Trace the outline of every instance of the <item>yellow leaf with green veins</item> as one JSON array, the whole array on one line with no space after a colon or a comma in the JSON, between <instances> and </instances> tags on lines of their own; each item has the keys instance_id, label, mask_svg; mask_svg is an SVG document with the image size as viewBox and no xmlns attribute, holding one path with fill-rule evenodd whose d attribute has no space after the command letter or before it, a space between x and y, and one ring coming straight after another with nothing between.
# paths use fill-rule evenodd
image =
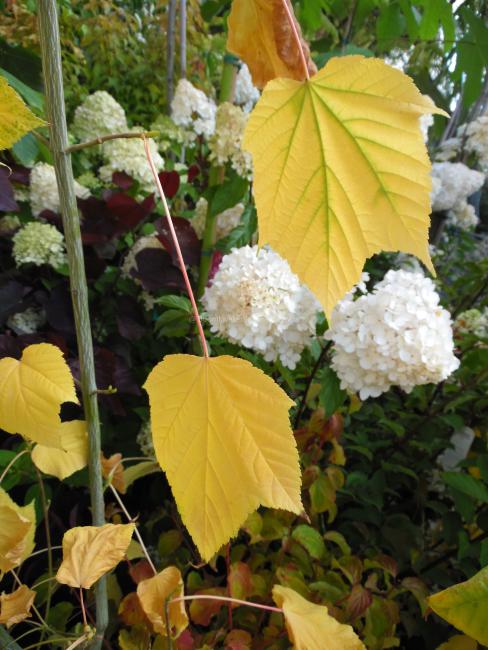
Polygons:
<instances>
[{"instance_id":1,"label":"yellow leaf with green veins","mask_svg":"<svg viewBox=\"0 0 488 650\"><path fill-rule=\"evenodd\" d=\"M378 251L401 251L415 255L433 272L428 249L431 180L430 173L431 166L419 126L419 116L428 113L444 113L427 97L422 95L409 77L380 60L357 55L330 59L326 66L308 81L301 82L290 79L276 79L268 84L249 119L244 136L244 148L252 154L254 167L254 192L258 214L260 246L268 244L288 261L293 270L318 298L328 316L337 302L358 282L366 259Z\"/></svg>"},{"instance_id":2,"label":"yellow leaf with green veins","mask_svg":"<svg viewBox=\"0 0 488 650\"><path fill-rule=\"evenodd\" d=\"M4 77L0 75L0 150L9 148L30 131L40 126L46 126L45 122L34 115L27 107L21 98L9 85Z\"/></svg>"},{"instance_id":3,"label":"yellow leaf with green veins","mask_svg":"<svg viewBox=\"0 0 488 650\"><path fill-rule=\"evenodd\" d=\"M61 404L65 402L78 402L72 375L60 349L53 345L41 343L26 347L20 360L7 357L0 360L0 428L12 434L19 434L43 445L63 449L63 444L60 435L60 419L59 415Z\"/></svg>"},{"instance_id":4,"label":"yellow leaf with green veins","mask_svg":"<svg viewBox=\"0 0 488 650\"><path fill-rule=\"evenodd\" d=\"M294 404L280 387L270 378L246 361L228 356L207 359L189 355L169 355L152 370L145 385L150 398L152 435L157 459L167 476L182 518L202 556L206 561L236 534L248 515L261 505L289 510L299 514L302 510L300 491L300 472L298 454L287 411Z\"/></svg>"},{"instance_id":5,"label":"yellow leaf with green veins","mask_svg":"<svg viewBox=\"0 0 488 650\"><path fill-rule=\"evenodd\" d=\"M487 616L488 606L488 566L479 572L467 581L457 584L429 597L427 602L433 611L452 625L477 641L481 644L488 645L488 620Z\"/></svg>"}]
</instances>

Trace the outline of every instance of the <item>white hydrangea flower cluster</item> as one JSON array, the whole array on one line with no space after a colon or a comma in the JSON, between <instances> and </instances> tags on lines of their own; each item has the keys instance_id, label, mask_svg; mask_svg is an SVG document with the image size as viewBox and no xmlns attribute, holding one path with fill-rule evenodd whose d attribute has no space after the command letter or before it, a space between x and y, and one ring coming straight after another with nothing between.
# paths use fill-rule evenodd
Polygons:
<instances>
[{"instance_id":1,"label":"white hydrangea flower cluster","mask_svg":"<svg viewBox=\"0 0 488 650\"><path fill-rule=\"evenodd\" d=\"M20 227L21 223L18 217L14 215L7 214L0 218L0 235L8 235L12 233Z\"/></svg>"},{"instance_id":2,"label":"white hydrangea flower cluster","mask_svg":"<svg viewBox=\"0 0 488 650\"><path fill-rule=\"evenodd\" d=\"M103 155L106 163L99 169L99 176L105 183L111 183L113 172L124 172L139 182L143 190L147 192L154 192L154 180L145 152L142 140L138 138L119 138L104 143L103 148ZM160 172L164 167L164 161L159 152L156 144L153 139L149 138L148 140L151 153L156 169ZM128 130L128 132L139 133L143 131L142 127L137 126Z\"/></svg>"},{"instance_id":3,"label":"white hydrangea flower cluster","mask_svg":"<svg viewBox=\"0 0 488 650\"><path fill-rule=\"evenodd\" d=\"M202 135L208 138L212 135L215 129L216 106L214 102L206 96L204 92L196 88L192 83L185 79L181 79L178 83L171 105L171 116L176 125L183 127L191 131L196 135Z\"/></svg>"},{"instance_id":4,"label":"white hydrangea flower cluster","mask_svg":"<svg viewBox=\"0 0 488 650\"><path fill-rule=\"evenodd\" d=\"M16 232L12 239L13 241L13 256L17 266L30 263L39 266L46 264L54 268L58 268L66 262L66 256L63 235L53 225L37 222L29 222Z\"/></svg>"},{"instance_id":5,"label":"white hydrangea flower cluster","mask_svg":"<svg viewBox=\"0 0 488 650\"><path fill-rule=\"evenodd\" d=\"M321 309L318 301L291 270L286 260L270 249L246 246L236 249L224 257L210 287L206 289L202 300L212 331L226 337L230 341L261 353L268 362L279 359L284 366L294 370L304 348L310 343L315 332L317 313Z\"/></svg>"},{"instance_id":6,"label":"white hydrangea flower cluster","mask_svg":"<svg viewBox=\"0 0 488 650\"><path fill-rule=\"evenodd\" d=\"M341 381L341 387L359 393L361 399L376 397L389 390L391 386L398 386L408 393L417 385L440 382L448 377L460 364L453 351L453 337L449 313L439 305L439 298L433 282L421 274L400 270L390 270L370 293L365 293L365 284L358 286L364 294L355 300L353 290L333 309L330 328L323 336L334 343L332 365Z\"/></svg>"},{"instance_id":7,"label":"white hydrangea flower cluster","mask_svg":"<svg viewBox=\"0 0 488 650\"><path fill-rule=\"evenodd\" d=\"M483 172L488 173L488 111L487 111L476 119L468 124L466 128L466 149L476 155L480 167Z\"/></svg>"},{"instance_id":8,"label":"white hydrangea flower cluster","mask_svg":"<svg viewBox=\"0 0 488 650\"><path fill-rule=\"evenodd\" d=\"M21 312L15 313L8 318L6 325L17 334L34 334L46 321L46 315L43 310L32 307L29 307Z\"/></svg>"},{"instance_id":9,"label":"white hydrangea flower cluster","mask_svg":"<svg viewBox=\"0 0 488 650\"><path fill-rule=\"evenodd\" d=\"M89 95L75 111L72 129L73 134L81 141L88 141L103 136L127 131L128 126L125 112L121 105L106 91L101 90Z\"/></svg>"},{"instance_id":10,"label":"white hydrangea flower cluster","mask_svg":"<svg viewBox=\"0 0 488 650\"><path fill-rule=\"evenodd\" d=\"M467 310L458 315L454 323L454 328L458 333L465 334L473 334L478 337L483 338L488 338L488 307L484 307L483 311L475 308Z\"/></svg>"},{"instance_id":11,"label":"white hydrangea flower cluster","mask_svg":"<svg viewBox=\"0 0 488 650\"><path fill-rule=\"evenodd\" d=\"M216 236L217 240L224 238L239 224L245 208L241 202L224 211L216 216ZM191 223L199 239L203 238L208 207L208 202L205 198L201 197L197 202Z\"/></svg>"},{"instance_id":12,"label":"white hydrangea flower cluster","mask_svg":"<svg viewBox=\"0 0 488 650\"><path fill-rule=\"evenodd\" d=\"M246 113L249 113L253 108L260 96L260 92L258 88L254 86L251 74L247 65L243 63L236 77L235 96L235 103L243 108Z\"/></svg>"},{"instance_id":13,"label":"white hydrangea flower cluster","mask_svg":"<svg viewBox=\"0 0 488 650\"><path fill-rule=\"evenodd\" d=\"M441 162L446 162L452 160L456 158L460 149L461 143L461 138L457 137L453 137L444 141L439 147L435 155L435 160Z\"/></svg>"},{"instance_id":14,"label":"white hydrangea flower cluster","mask_svg":"<svg viewBox=\"0 0 488 650\"><path fill-rule=\"evenodd\" d=\"M479 219L473 206L464 201L463 200L457 208L448 212L448 223L463 229L471 229L477 226Z\"/></svg>"},{"instance_id":15,"label":"white hydrangea flower cluster","mask_svg":"<svg viewBox=\"0 0 488 650\"><path fill-rule=\"evenodd\" d=\"M438 162L433 164L432 171L433 187L431 197L433 211L450 210L450 221L461 227L469 227L476 224L477 220L474 210L467 204L467 198L481 188L485 180L484 173L471 169L462 163Z\"/></svg>"},{"instance_id":16,"label":"white hydrangea flower cluster","mask_svg":"<svg viewBox=\"0 0 488 650\"><path fill-rule=\"evenodd\" d=\"M432 114L422 114L419 119L419 124L422 134L424 142L427 143L428 139L428 132L430 128L434 123L434 119Z\"/></svg>"},{"instance_id":17,"label":"white hydrangea flower cluster","mask_svg":"<svg viewBox=\"0 0 488 650\"><path fill-rule=\"evenodd\" d=\"M47 210L55 212L60 212L60 207L59 196L56 178L55 170L53 166L44 162L38 162L33 167L30 174L30 199L31 209L34 216L38 216L42 211ZM87 198L90 193L89 189L75 181L75 193L78 198Z\"/></svg>"},{"instance_id":18,"label":"white hydrangea flower cluster","mask_svg":"<svg viewBox=\"0 0 488 650\"><path fill-rule=\"evenodd\" d=\"M151 458L155 458L155 451L153 442L152 435L151 425L149 421L142 425L136 437L136 441L140 448L144 456Z\"/></svg>"},{"instance_id":19,"label":"white hydrangea flower cluster","mask_svg":"<svg viewBox=\"0 0 488 650\"><path fill-rule=\"evenodd\" d=\"M236 172L243 177L250 177L252 170L252 158L250 154L242 150L242 143L245 127L249 116L239 107L228 102L224 102L217 108L215 131L209 141L210 154L209 159L220 165L225 165L228 161Z\"/></svg>"},{"instance_id":20,"label":"white hydrangea flower cluster","mask_svg":"<svg viewBox=\"0 0 488 650\"><path fill-rule=\"evenodd\" d=\"M159 249L164 250L163 246L156 235L146 235L148 236L143 236L136 240L126 255L121 268L121 275L126 278L132 280L140 285L140 281L132 276L132 271L138 271L136 256L145 249Z\"/></svg>"}]
</instances>

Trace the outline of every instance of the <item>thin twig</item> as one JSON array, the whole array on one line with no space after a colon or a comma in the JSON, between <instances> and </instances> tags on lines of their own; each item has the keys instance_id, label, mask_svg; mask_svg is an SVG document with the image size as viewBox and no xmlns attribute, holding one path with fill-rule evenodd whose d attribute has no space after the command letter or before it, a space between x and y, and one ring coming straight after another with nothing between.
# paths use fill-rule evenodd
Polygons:
<instances>
[{"instance_id":1,"label":"thin twig","mask_svg":"<svg viewBox=\"0 0 488 650\"><path fill-rule=\"evenodd\" d=\"M281 608L265 605L253 602L223 596L203 595L192 595L190 596L184 596L175 598L170 600L168 604L185 601L200 600L214 600L234 603L237 605L241 605L268 611L273 612L284 613Z\"/></svg>"},{"instance_id":2,"label":"thin twig","mask_svg":"<svg viewBox=\"0 0 488 650\"><path fill-rule=\"evenodd\" d=\"M306 403L307 398L310 387L316 374L320 368L333 342L328 342L322 349L320 354L315 364L309 377L308 378L306 386L301 399L300 403L294 422L294 429L297 428L302 415L305 409Z\"/></svg>"},{"instance_id":3,"label":"thin twig","mask_svg":"<svg viewBox=\"0 0 488 650\"><path fill-rule=\"evenodd\" d=\"M88 635L86 634L84 634L66 648L66 650L72 650L88 639Z\"/></svg>"},{"instance_id":4,"label":"thin twig","mask_svg":"<svg viewBox=\"0 0 488 650\"><path fill-rule=\"evenodd\" d=\"M282 0L282 4L285 11L297 45L299 50L300 55L306 79L309 80L310 78L307 62L301 40L295 22L294 17L290 8L288 5L287 0Z\"/></svg>"},{"instance_id":5,"label":"thin twig","mask_svg":"<svg viewBox=\"0 0 488 650\"><path fill-rule=\"evenodd\" d=\"M49 521L49 509L46 496L43 479L39 469L35 467L37 477L40 491L42 509L43 509L44 520L47 550L48 572L49 577L53 577L53 560L51 536ZM48 619L50 610L52 595L52 582L48 582L45 609L45 618Z\"/></svg>"},{"instance_id":6,"label":"thin twig","mask_svg":"<svg viewBox=\"0 0 488 650\"><path fill-rule=\"evenodd\" d=\"M226 561L227 583L227 593L230 598L231 596L231 587L229 579L231 567L231 559L230 554L231 546L230 541L226 546ZM228 602L228 621L229 631L232 631L233 626L232 603Z\"/></svg>"},{"instance_id":7,"label":"thin twig","mask_svg":"<svg viewBox=\"0 0 488 650\"><path fill-rule=\"evenodd\" d=\"M143 137L145 152L157 187L163 204L165 213L178 259L180 269L183 275L187 291L192 307L193 313L197 326L201 342L204 357L208 358L209 354L206 340L198 309L187 271L182 253L167 202L152 156L147 139Z\"/></svg>"},{"instance_id":8,"label":"thin twig","mask_svg":"<svg viewBox=\"0 0 488 650\"><path fill-rule=\"evenodd\" d=\"M11 460L2 473L0 477L0 483L1 483L14 463L16 463L19 458L26 453L27 453L31 450L27 448L25 449L24 449L20 452Z\"/></svg>"},{"instance_id":9,"label":"thin twig","mask_svg":"<svg viewBox=\"0 0 488 650\"><path fill-rule=\"evenodd\" d=\"M87 625L87 619L85 606L83 593L83 589L81 586L79 589L80 604L82 613L83 623L84 627L88 626Z\"/></svg>"},{"instance_id":10,"label":"thin twig","mask_svg":"<svg viewBox=\"0 0 488 650\"><path fill-rule=\"evenodd\" d=\"M156 130L138 133L130 132L115 134L111 134L98 137L92 140L72 145L64 149L63 153L67 154L87 148L92 146L101 145L105 142L117 139L128 139L139 138L143 136L150 138L157 137L160 132Z\"/></svg>"}]
</instances>

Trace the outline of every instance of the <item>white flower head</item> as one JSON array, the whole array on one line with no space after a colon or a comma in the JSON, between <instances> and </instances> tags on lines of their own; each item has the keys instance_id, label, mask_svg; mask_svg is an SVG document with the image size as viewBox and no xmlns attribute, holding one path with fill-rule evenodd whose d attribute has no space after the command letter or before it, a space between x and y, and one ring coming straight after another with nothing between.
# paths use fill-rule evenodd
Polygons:
<instances>
[{"instance_id":1,"label":"white flower head","mask_svg":"<svg viewBox=\"0 0 488 650\"><path fill-rule=\"evenodd\" d=\"M248 66L243 63L236 77L235 98L235 103L243 108L246 113L250 112L260 97L260 92L258 88L254 86Z\"/></svg>"},{"instance_id":2,"label":"white flower head","mask_svg":"<svg viewBox=\"0 0 488 650\"><path fill-rule=\"evenodd\" d=\"M66 258L63 235L53 225L37 222L29 222L20 229L16 233L13 237L13 256L17 266L30 263L39 266L46 264L54 268L58 268L66 262Z\"/></svg>"},{"instance_id":3,"label":"white flower head","mask_svg":"<svg viewBox=\"0 0 488 650\"><path fill-rule=\"evenodd\" d=\"M439 179L434 182L434 191L431 198L433 211L438 211L456 209L456 207L465 202L467 198L481 188L485 180L484 174L478 171L470 169L462 163L441 162L432 164L432 177Z\"/></svg>"},{"instance_id":4,"label":"white flower head","mask_svg":"<svg viewBox=\"0 0 488 650\"><path fill-rule=\"evenodd\" d=\"M143 236L136 240L136 241L130 249L124 259L121 269L122 276L126 278L131 279L138 284L141 284L139 280L133 277L132 272L138 270L137 261L137 255L144 250L149 249L165 250L163 246L156 235L149 235L147 236Z\"/></svg>"},{"instance_id":5,"label":"white flower head","mask_svg":"<svg viewBox=\"0 0 488 650\"><path fill-rule=\"evenodd\" d=\"M465 311L458 315L454 323L454 328L456 332L463 334L473 334L481 338L488 338L488 307L481 310L474 308Z\"/></svg>"},{"instance_id":6,"label":"white flower head","mask_svg":"<svg viewBox=\"0 0 488 650\"><path fill-rule=\"evenodd\" d=\"M245 127L249 116L239 107L228 102L224 102L217 108L215 131L209 141L210 155L210 159L220 165L225 165L228 161L240 176L246 177L250 177L252 170L252 158L250 154L242 150L242 143Z\"/></svg>"},{"instance_id":7,"label":"white flower head","mask_svg":"<svg viewBox=\"0 0 488 650\"><path fill-rule=\"evenodd\" d=\"M209 138L213 133L215 129L216 106L214 102L206 96L204 92L196 88L192 83L185 79L181 79L178 83L171 105L171 116L176 125L184 127L191 130L197 135L202 135Z\"/></svg>"},{"instance_id":8,"label":"white flower head","mask_svg":"<svg viewBox=\"0 0 488 650\"><path fill-rule=\"evenodd\" d=\"M371 293L365 293L355 300L352 291L333 309L330 329L326 332L325 338L334 342L332 365L341 381L342 388L359 393L361 399L378 396L394 386L399 386L406 392L410 392L414 386L430 383L437 383L447 378L459 365L459 360L455 357L450 314L439 305L439 298L432 281L421 274L400 270L388 272Z\"/></svg>"},{"instance_id":9,"label":"white flower head","mask_svg":"<svg viewBox=\"0 0 488 650\"><path fill-rule=\"evenodd\" d=\"M476 119L468 124L466 128L466 149L476 155L480 167L483 172L488 173L488 111L487 111Z\"/></svg>"},{"instance_id":10,"label":"white flower head","mask_svg":"<svg viewBox=\"0 0 488 650\"><path fill-rule=\"evenodd\" d=\"M224 257L210 287L206 289L202 300L212 331L226 337L230 341L251 349L262 354L267 361L279 359L284 366L294 370L304 348L310 343L315 331L317 312L321 310L319 303L293 272L286 261L270 249L246 246L236 249Z\"/></svg>"},{"instance_id":11,"label":"white flower head","mask_svg":"<svg viewBox=\"0 0 488 650\"><path fill-rule=\"evenodd\" d=\"M9 317L6 323L8 327L18 334L34 334L46 321L46 315L44 310L31 307L29 307L23 311L14 314Z\"/></svg>"},{"instance_id":12,"label":"white flower head","mask_svg":"<svg viewBox=\"0 0 488 650\"><path fill-rule=\"evenodd\" d=\"M215 219L216 223L216 230L215 232L217 241L227 236L234 228L238 226L245 209L243 203L239 203L217 215ZM203 239L208 207L208 201L202 197L197 201L193 218L191 219L191 223L199 239Z\"/></svg>"},{"instance_id":13,"label":"white flower head","mask_svg":"<svg viewBox=\"0 0 488 650\"><path fill-rule=\"evenodd\" d=\"M53 166L44 162L37 162L31 171L30 178L30 197L31 209L34 216L39 216L39 214L45 210L49 210L58 213L60 212L60 203L55 171ZM88 189L75 181L75 193L78 198L87 198L90 193Z\"/></svg>"},{"instance_id":14,"label":"white flower head","mask_svg":"<svg viewBox=\"0 0 488 650\"><path fill-rule=\"evenodd\" d=\"M121 105L106 91L96 91L85 99L82 104L78 106L75 112L72 130L78 139L82 141L86 141L94 139L98 137L127 131L128 126L125 112Z\"/></svg>"}]
</instances>

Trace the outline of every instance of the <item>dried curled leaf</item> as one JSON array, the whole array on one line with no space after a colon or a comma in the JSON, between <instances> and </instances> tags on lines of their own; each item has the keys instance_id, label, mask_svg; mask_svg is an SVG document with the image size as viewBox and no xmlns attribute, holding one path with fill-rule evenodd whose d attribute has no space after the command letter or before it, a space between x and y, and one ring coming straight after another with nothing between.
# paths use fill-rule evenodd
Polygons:
<instances>
[{"instance_id":1,"label":"dried curled leaf","mask_svg":"<svg viewBox=\"0 0 488 650\"><path fill-rule=\"evenodd\" d=\"M228 22L228 36L227 49L242 58L249 67L255 86L262 88L271 80L280 77L302 80L306 78L301 52L295 37L286 11L283 5L283 0L234 0ZM310 49L301 34L301 28L293 13L293 8L289 0L286 1L299 35L309 74L313 75L317 69L310 56Z\"/></svg>"},{"instance_id":2,"label":"dried curled leaf","mask_svg":"<svg viewBox=\"0 0 488 650\"><path fill-rule=\"evenodd\" d=\"M249 119L244 136L244 148L252 154L255 172L253 186L259 221L259 245L268 244L288 261L293 270L318 298L328 316L337 302L358 282L366 259L379 251L403 251L417 256L433 271L428 249L431 180L430 173L431 166L419 126L419 116L428 113L442 113L428 97L422 95L409 77L380 60L358 56L332 58L324 68L308 81L302 83L289 79L278 79L269 83Z\"/></svg>"},{"instance_id":3,"label":"dried curled leaf","mask_svg":"<svg viewBox=\"0 0 488 650\"><path fill-rule=\"evenodd\" d=\"M18 566L32 553L34 546L34 539L36 524L36 517L35 513L34 502L22 507L17 505L4 490L0 488L0 574Z\"/></svg>"},{"instance_id":4,"label":"dried curled leaf","mask_svg":"<svg viewBox=\"0 0 488 650\"><path fill-rule=\"evenodd\" d=\"M78 402L72 375L60 349L53 345L41 343L26 347L20 360L7 357L0 360L0 427L9 433L17 433L46 446L63 449L59 431L60 423L59 413L62 402Z\"/></svg>"},{"instance_id":5,"label":"dried curled leaf","mask_svg":"<svg viewBox=\"0 0 488 650\"><path fill-rule=\"evenodd\" d=\"M351 626L339 623L336 619L330 616L326 607L317 605L306 600L299 594L293 590L276 584L272 590L274 602L283 609L286 625L291 642L292 641L294 650L341 650L367 650Z\"/></svg>"},{"instance_id":6,"label":"dried curled leaf","mask_svg":"<svg viewBox=\"0 0 488 650\"><path fill-rule=\"evenodd\" d=\"M124 471L124 467L122 461L122 453L116 453L107 458L101 453L101 462L102 474L120 494L125 494L126 490Z\"/></svg>"},{"instance_id":7,"label":"dried curled leaf","mask_svg":"<svg viewBox=\"0 0 488 650\"><path fill-rule=\"evenodd\" d=\"M64 449L56 449L39 444L33 449L31 456L34 463L42 472L56 477L60 480L63 480L86 466L88 461L88 439L86 425L85 421L74 420L76 421L64 422L59 425L59 435Z\"/></svg>"},{"instance_id":8,"label":"dried curled leaf","mask_svg":"<svg viewBox=\"0 0 488 650\"><path fill-rule=\"evenodd\" d=\"M184 593L184 587L181 572L175 567L171 566L154 576L140 582L137 587L137 594L143 610L150 621L155 632L167 636L165 607L167 599L182 597ZM188 625L188 619L183 601L171 603L168 608L169 620L172 638L176 639Z\"/></svg>"},{"instance_id":9,"label":"dried curled leaf","mask_svg":"<svg viewBox=\"0 0 488 650\"><path fill-rule=\"evenodd\" d=\"M13 145L26 134L37 127L45 125L44 121L36 117L27 107L21 98L8 84L5 78L0 75L0 150L9 148Z\"/></svg>"},{"instance_id":10,"label":"dried curled leaf","mask_svg":"<svg viewBox=\"0 0 488 650\"><path fill-rule=\"evenodd\" d=\"M81 587L88 589L103 575L115 567L124 557L129 546L135 525L131 523L118 525L108 524L100 527L90 526L76 527L69 530L64 534L62 545L63 549L63 559L56 576L57 581L75 588Z\"/></svg>"},{"instance_id":11,"label":"dried curled leaf","mask_svg":"<svg viewBox=\"0 0 488 650\"><path fill-rule=\"evenodd\" d=\"M182 518L204 559L208 561L219 548L235 535L249 513L257 509L260 504L301 513L300 471L296 444L289 424L288 411L293 403L279 386L270 378L246 361L228 356L207 359L188 355L169 355L153 369L145 384L150 400L152 433L157 459L167 476Z\"/></svg>"},{"instance_id":12,"label":"dried curled leaf","mask_svg":"<svg viewBox=\"0 0 488 650\"><path fill-rule=\"evenodd\" d=\"M0 623L5 624L7 629L31 616L30 611L37 592L30 590L26 585L22 585L10 594L1 593L0 598Z\"/></svg>"}]
</instances>

